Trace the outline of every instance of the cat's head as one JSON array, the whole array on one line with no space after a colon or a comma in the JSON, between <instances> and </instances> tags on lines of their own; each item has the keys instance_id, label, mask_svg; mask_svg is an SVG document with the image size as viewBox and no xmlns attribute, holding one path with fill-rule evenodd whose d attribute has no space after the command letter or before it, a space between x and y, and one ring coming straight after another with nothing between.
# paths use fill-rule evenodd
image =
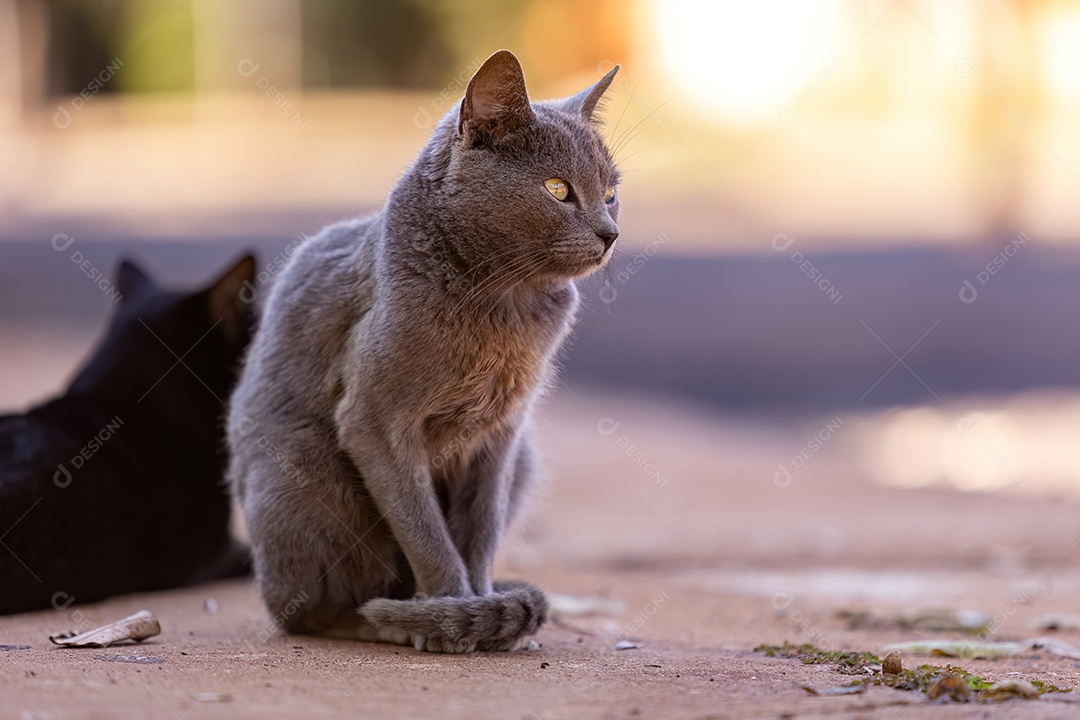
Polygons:
<instances>
[{"instance_id":1,"label":"cat's head","mask_svg":"<svg viewBox=\"0 0 1080 720\"><path fill-rule=\"evenodd\" d=\"M471 79L459 109L444 118L429 147L431 179L435 179L440 214L448 215L460 244L458 252L472 267L483 265L514 281L532 278L568 279L588 274L607 263L618 234L619 172L598 130L598 105L616 74L617 66L592 86L567 99L539 102L529 100L521 65L512 53L502 49L486 60Z\"/></svg>"},{"instance_id":2,"label":"cat's head","mask_svg":"<svg viewBox=\"0 0 1080 720\"><path fill-rule=\"evenodd\" d=\"M247 254L208 286L186 292L163 289L146 273L131 261L122 260L115 282L123 298L95 352L71 384L69 393L118 398L134 395L143 405L159 400L179 415L184 415L184 408L213 407L228 397L239 369L240 360L254 329L255 315L249 294L254 282L255 260Z\"/></svg>"}]
</instances>

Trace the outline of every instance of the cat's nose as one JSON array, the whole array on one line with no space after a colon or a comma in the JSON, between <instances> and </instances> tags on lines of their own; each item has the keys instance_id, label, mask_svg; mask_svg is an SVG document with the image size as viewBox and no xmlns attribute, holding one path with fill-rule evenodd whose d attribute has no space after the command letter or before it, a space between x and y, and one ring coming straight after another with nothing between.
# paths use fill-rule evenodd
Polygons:
<instances>
[{"instance_id":1,"label":"cat's nose","mask_svg":"<svg viewBox=\"0 0 1080 720\"><path fill-rule=\"evenodd\" d=\"M611 247L619 235L619 228L611 218L603 218L599 222L594 224L594 231L604 244L605 253Z\"/></svg>"},{"instance_id":2,"label":"cat's nose","mask_svg":"<svg viewBox=\"0 0 1080 720\"><path fill-rule=\"evenodd\" d=\"M614 243L618 237L619 233L617 229L615 230L598 230L597 234L604 244L605 251L609 249Z\"/></svg>"}]
</instances>

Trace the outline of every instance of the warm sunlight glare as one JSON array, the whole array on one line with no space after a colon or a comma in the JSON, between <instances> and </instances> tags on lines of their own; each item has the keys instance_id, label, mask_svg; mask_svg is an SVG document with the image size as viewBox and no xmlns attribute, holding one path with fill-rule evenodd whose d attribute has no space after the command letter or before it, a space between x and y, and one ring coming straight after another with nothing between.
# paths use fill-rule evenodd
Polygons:
<instances>
[{"instance_id":1,"label":"warm sunlight glare","mask_svg":"<svg viewBox=\"0 0 1080 720\"><path fill-rule=\"evenodd\" d=\"M703 105L731 119L746 121L771 117L778 107L798 94L801 88L839 56L838 40L840 16L837 0L658 0L655 4L656 29L661 59L670 74L683 90Z\"/></svg>"},{"instance_id":2,"label":"warm sunlight glare","mask_svg":"<svg viewBox=\"0 0 1080 720\"><path fill-rule=\"evenodd\" d=\"M1043 25L1044 31L1042 46L1044 70L1052 87L1063 96L1075 99L1080 95L1080 8L1075 5L1060 4L1051 6L1048 21Z\"/></svg>"},{"instance_id":3,"label":"warm sunlight glare","mask_svg":"<svg viewBox=\"0 0 1080 720\"><path fill-rule=\"evenodd\" d=\"M1080 397L1034 394L1013 399L980 402L981 409L972 409L969 400L931 406L890 409L853 422L863 444L867 468L883 485L904 488L943 486L963 491L1035 492L1050 495L1080 496L1080 456L1075 452L1072 431L1080 418Z\"/></svg>"}]
</instances>

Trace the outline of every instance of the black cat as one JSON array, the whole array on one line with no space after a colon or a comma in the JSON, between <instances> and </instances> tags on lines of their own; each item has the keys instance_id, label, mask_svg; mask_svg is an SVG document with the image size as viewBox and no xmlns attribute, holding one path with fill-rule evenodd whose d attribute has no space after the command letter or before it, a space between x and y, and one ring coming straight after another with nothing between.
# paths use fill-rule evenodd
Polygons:
<instances>
[{"instance_id":1,"label":"black cat","mask_svg":"<svg viewBox=\"0 0 1080 720\"><path fill-rule=\"evenodd\" d=\"M0 416L0 613L12 613L96 601L116 594L164 589L248 572L247 553L232 540L229 530L230 505L223 479L226 461L222 416L256 319L248 295L254 281L254 259L247 255L210 287L191 294L163 290L131 262L123 261L116 284L123 298L102 342L63 395L20 415Z\"/></svg>"}]
</instances>

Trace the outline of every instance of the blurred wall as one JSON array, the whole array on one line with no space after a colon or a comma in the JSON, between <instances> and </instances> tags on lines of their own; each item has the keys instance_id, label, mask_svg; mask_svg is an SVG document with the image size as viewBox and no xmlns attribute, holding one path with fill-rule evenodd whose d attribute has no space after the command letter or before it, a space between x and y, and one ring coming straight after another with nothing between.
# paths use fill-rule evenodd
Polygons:
<instances>
[{"instance_id":1,"label":"blurred wall","mask_svg":"<svg viewBox=\"0 0 1080 720\"><path fill-rule=\"evenodd\" d=\"M0 158L6 167L0 215L16 235L46 216L89 217L108 224L137 217L151 235L158 225L277 207L321 222L328 207L350 211L375 205L423 140L432 117L454 106L472 72L489 52L508 46L522 58L531 91L539 98L575 92L617 62L624 64L611 95L608 133L625 172L626 230L647 242L665 233L671 252L769 251L769 238L779 231L818 245L857 247L915 242L969 245L990 255L1022 231L1039 244L1073 245L1080 216L1073 189L1080 180L1080 72L1080 3L1058 0L763 0L498 1L392 0L0 0Z\"/></svg>"}]
</instances>

